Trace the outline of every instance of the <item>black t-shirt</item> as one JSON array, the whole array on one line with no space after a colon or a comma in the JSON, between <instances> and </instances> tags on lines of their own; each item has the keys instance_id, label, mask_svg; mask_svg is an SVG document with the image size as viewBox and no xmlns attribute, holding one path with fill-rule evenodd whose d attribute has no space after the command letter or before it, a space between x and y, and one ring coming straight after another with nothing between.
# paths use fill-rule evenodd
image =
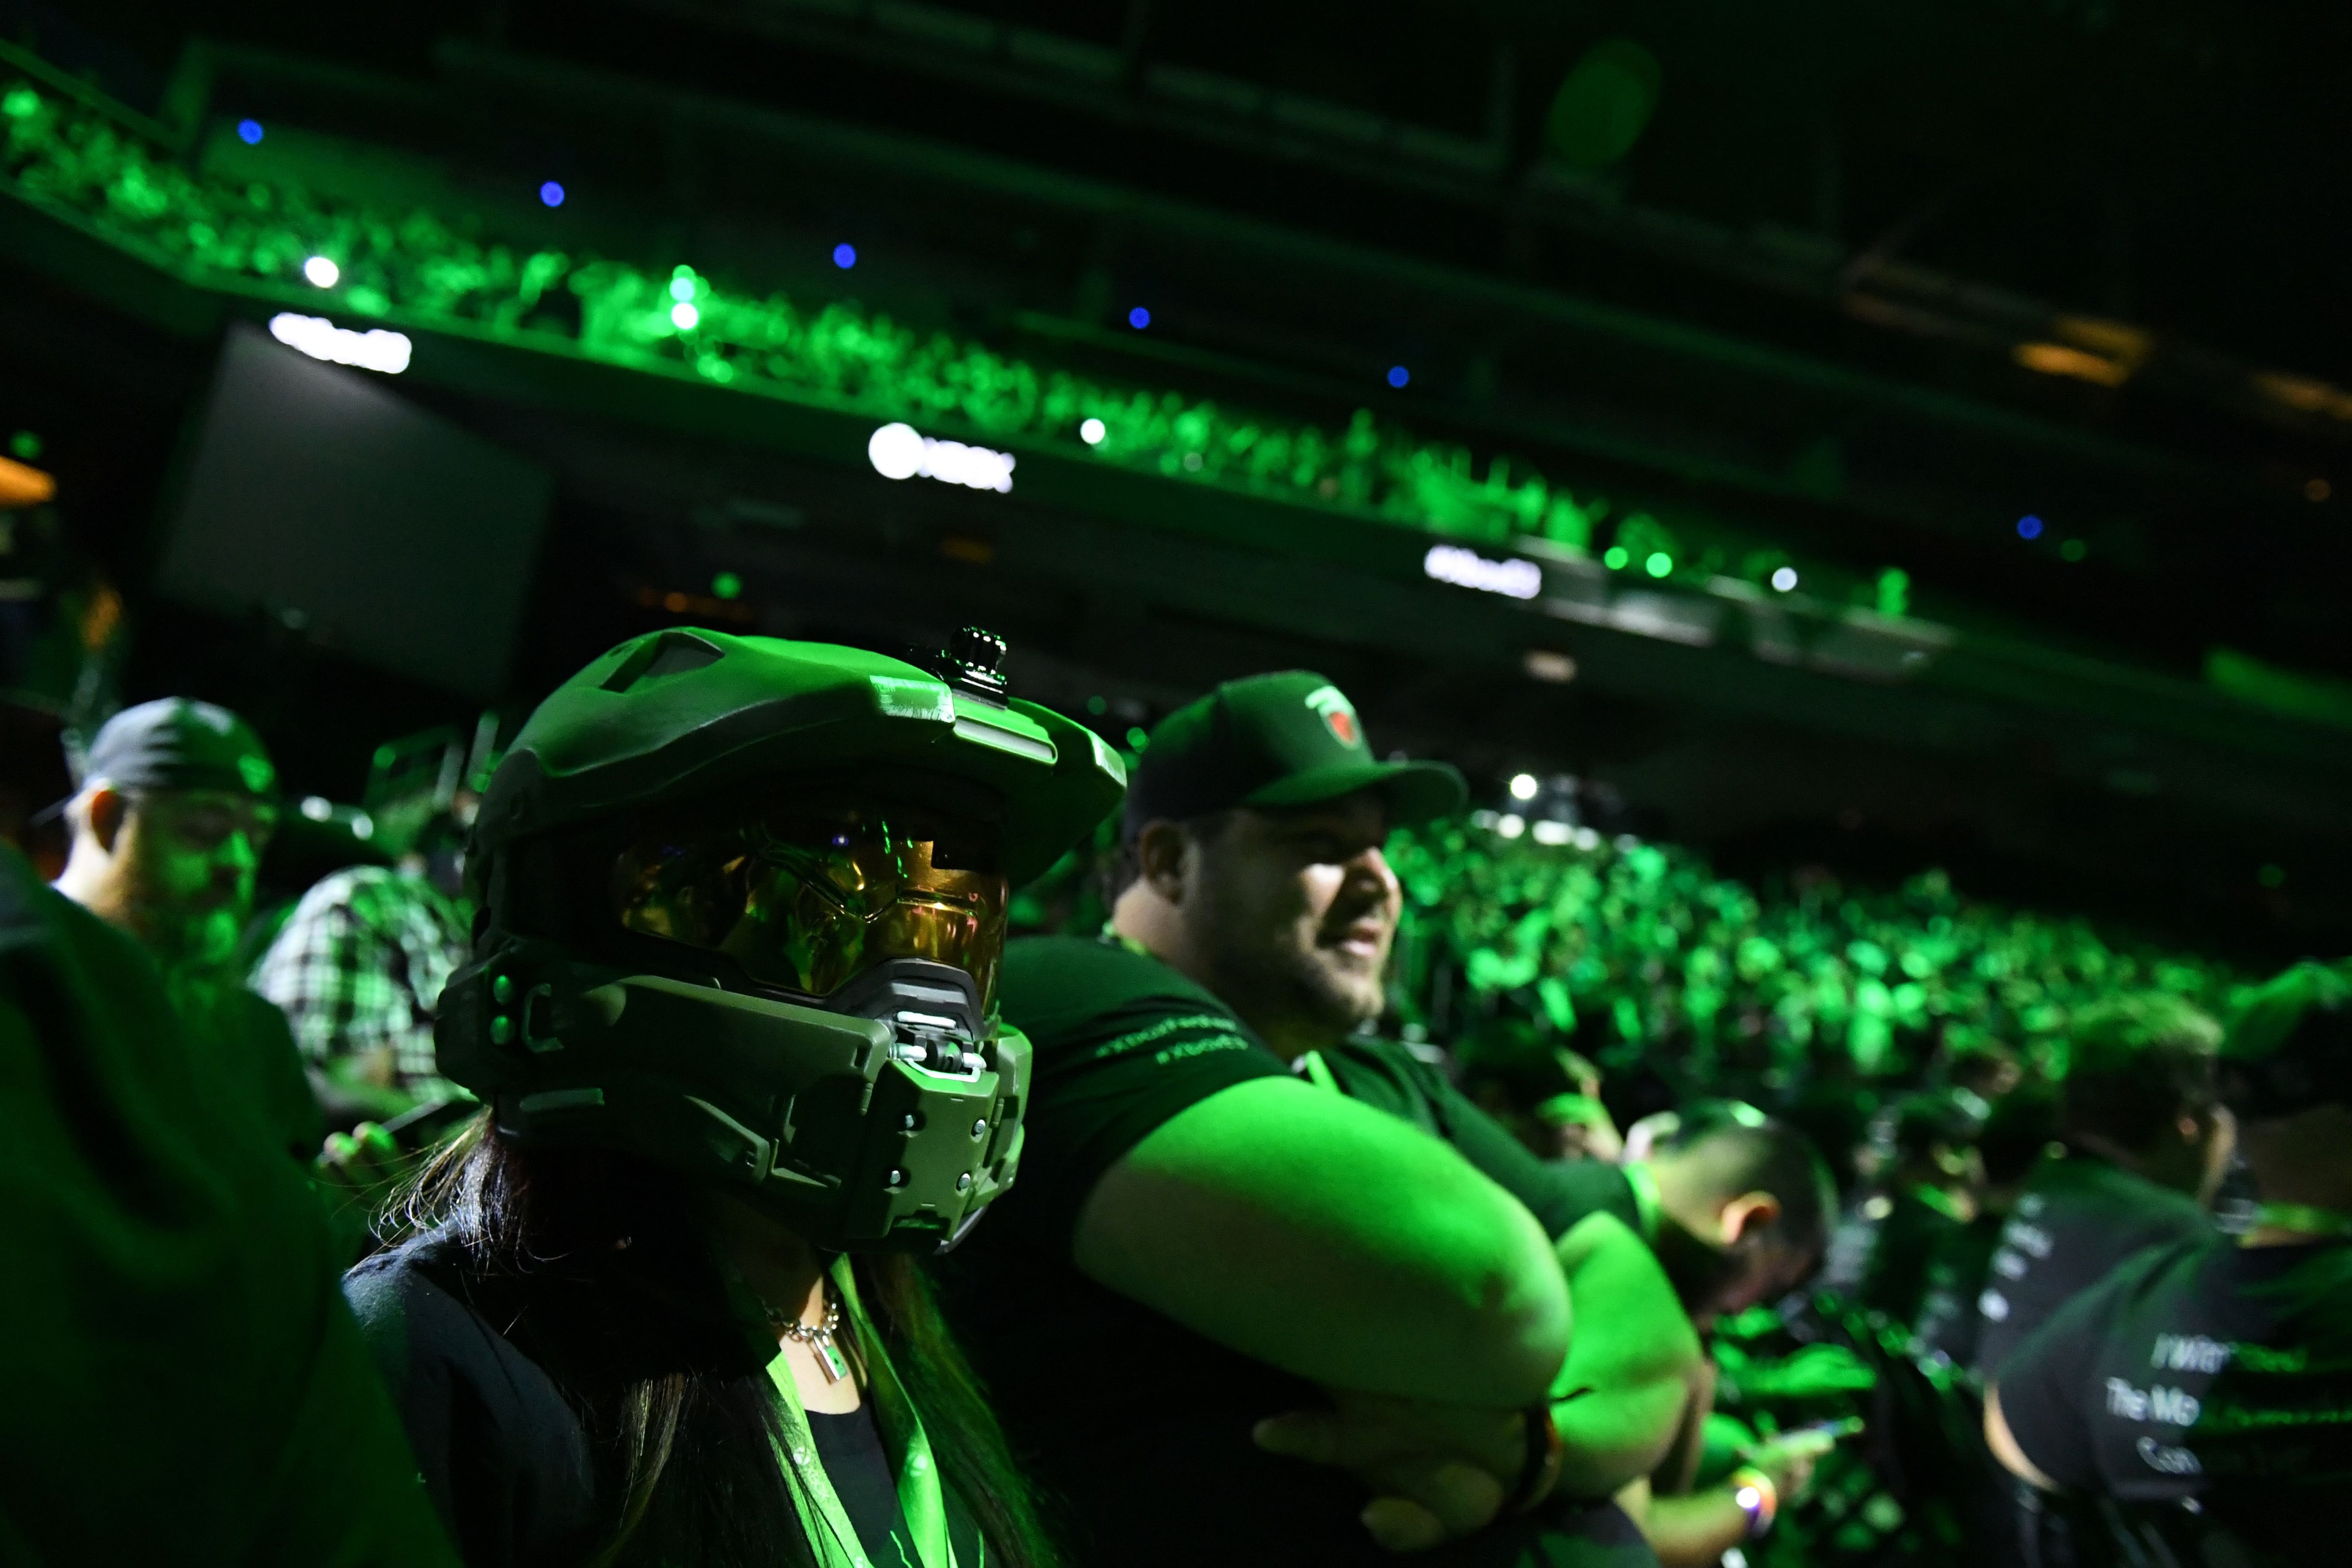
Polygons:
<instances>
[{"instance_id":1,"label":"black t-shirt","mask_svg":"<svg viewBox=\"0 0 2352 1568\"><path fill-rule=\"evenodd\" d=\"M2006 1356L2074 1297L2102 1280L2123 1260L2149 1247L2170 1241L2208 1239L2215 1234L2209 1217L2190 1197L2152 1183L2095 1156L2077 1153L2046 1163L2033 1173L1993 1253L1987 1282L1979 1295L1976 1370L1988 1379L1996 1377Z\"/></svg>"},{"instance_id":2,"label":"black t-shirt","mask_svg":"<svg viewBox=\"0 0 2352 1568\"><path fill-rule=\"evenodd\" d=\"M610 1478L596 1463L583 1414L566 1393L688 1366L765 1382L757 1345L720 1351L714 1336L734 1331L688 1315L665 1326L675 1337L655 1345L638 1331L648 1320L605 1311L591 1296L611 1297L631 1288L625 1278L521 1279L478 1270L446 1236L435 1232L370 1258L345 1275L344 1290L405 1425L425 1489L469 1568L572 1567L584 1560L617 1521ZM887 1547L896 1531L909 1542L906 1562L919 1562L868 1405L854 1416L808 1416L818 1459L877 1568L896 1568L900 1557ZM655 1237L640 1236L628 1257L643 1256L656 1291L699 1299L706 1255L664 1251ZM944 1498L951 1542L960 1561L971 1562L980 1551L976 1522L950 1490Z\"/></svg>"},{"instance_id":3,"label":"black t-shirt","mask_svg":"<svg viewBox=\"0 0 2352 1568\"><path fill-rule=\"evenodd\" d=\"M1901 1192L1872 1194L1848 1215L1832 1238L1832 1255L1822 1286L1850 1298L1854 1304L1906 1324L1913 1322L1927 1290L1930 1258L1938 1246L1961 1230L1962 1224L1912 1188Z\"/></svg>"},{"instance_id":4,"label":"black t-shirt","mask_svg":"<svg viewBox=\"0 0 2352 1568\"><path fill-rule=\"evenodd\" d=\"M874 1568L916 1568L921 1562L869 1402L845 1414L806 1412L811 1436L825 1472Z\"/></svg>"},{"instance_id":5,"label":"black t-shirt","mask_svg":"<svg viewBox=\"0 0 2352 1568\"><path fill-rule=\"evenodd\" d=\"M2343 1501L2352 1495L2352 1241L2247 1249L2221 1237L2152 1247L2080 1296L2009 1356L1997 1380L2002 1414L2027 1458L2062 1487L2145 1506L2138 1518L2175 1539L2199 1542L2225 1531L2245 1551L2197 1549L2182 1561L2281 1563L2342 1562Z\"/></svg>"},{"instance_id":6,"label":"black t-shirt","mask_svg":"<svg viewBox=\"0 0 2352 1568\"><path fill-rule=\"evenodd\" d=\"M320 1155L327 1127L284 1013L274 1004L231 976L170 977L165 984L173 1004L186 1023L207 1083L224 1097L231 1097L258 1114L280 1143L305 1169Z\"/></svg>"},{"instance_id":7,"label":"black t-shirt","mask_svg":"<svg viewBox=\"0 0 2352 1568\"><path fill-rule=\"evenodd\" d=\"M2001 1214L1980 1214L1967 1224L1941 1234L1929 1253L1918 1312L1913 1325L1915 1343L1921 1352L1940 1356L1957 1367L1970 1367L1977 1358L1979 1321L1978 1303L1989 1278L1991 1259L2007 1220Z\"/></svg>"},{"instance_id":8,"label":"black t-shirt","mask_svg":"<svg viewBox=\"0 0 2352 1568\"><path fill-rule=\"evenodd\" d=\"M395 1400L429 1496L469 1568L524 1568L580 1562L604 1521L585 1426L545 1369L522 1352L467 1300L466 1271L453 1245L429 1235L360 1262L345 1276L344 1291Z\"/></svg>"},{"instance_id":9,"label":"black t-shirt","mask_svg":"<svg viewBox=\"0 0 2352 1568\"><path fill-rule=\"evenodd\" d=\"M1639 1234L1643 1223L1631 1184L1619 1167L1600 1161L1543 1161L1456 1088L1437 1066L1421 1059L1402 1045L1380 1039L1354 1038L1321 1054L1338 1086L1348 1097L1386 1110L1451 1143L1468 1162L1519 1200L1556 1239L1592 1212L1611 1212Z\"/></svg>"},{"instance_id":10,"label":"black t-shirt","mask_svg":"<svg viewBox=\"0 0 2352 1568\"><path fill-rule=\"evenodd\" d=\"M1077 1213L1103 1173L1150 1132L1185 1109L1233 1085L1291 1070L1211 994L1158 961L1108 942L1040 937L1009 944L999 986L1005 1016L1036 1047L1023 1169L1015 1187L940 1271L957 1333L988 1384L992 1404L1033 1475L1055 1499L1076 1562L1143 1568L1157 1564L1382 1564L1397 1561L1373 1545L1358 1517L1366 1500L1357 1483L1339 1472L1267 1456L1252 1445L1251 1428L1265 1416L1324 1403L1316 1386L1224 1348L1087 1279L1070 1262ZM1565 1505L1548 1517L1519 1521L1423 1560L1431 1563L1650 1561L1637 1535L1626 1540L1621 1515L1573 1517ZM1397 1106L1421 1098L1402 1084L1413 1075L1381 1053L1358 1061L1349 1047L1349 1075L1388 1058Z\"/></svg>"},{"instance_id":11,"label":"black t-shirt","mask_svg":"<svg viewBox=\"0 0 2352 1568\"><path fill-rule=\"evenodd\" d=\"M44 885L15 849L0 843L0 1343L8 1347L0 1445L0 1559L27 1563L315 1564L422 1568L455 1562L420 1489L394 1411L336 1288L338 1259L325 1216L254 1095L224 1095L150 956L130 938Z\"/></svg>"}]
</instances>

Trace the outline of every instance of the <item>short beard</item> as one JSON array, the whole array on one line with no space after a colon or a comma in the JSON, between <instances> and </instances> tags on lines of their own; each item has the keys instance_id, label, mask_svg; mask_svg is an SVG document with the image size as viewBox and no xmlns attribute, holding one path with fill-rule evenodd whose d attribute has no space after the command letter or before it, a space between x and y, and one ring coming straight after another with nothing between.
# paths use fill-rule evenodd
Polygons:
<instances>
[{"instance_id":1,"label":"short beard","mask_svg":"<svg viewBox=\"0 0 2352 1568\"><path fill-rule=\"evenodd\" d=\"M1204 926L1212 938L1212 961L1218 995L1262 1033L1342 1038L1382 1016L1386 1005L1385 990L1378 974L1352 975L1336 970L1318 952L1299 952L1285 942L1250 942L1244 922L1223 919L1213 908Z\"/></svg>"}]
</instances>

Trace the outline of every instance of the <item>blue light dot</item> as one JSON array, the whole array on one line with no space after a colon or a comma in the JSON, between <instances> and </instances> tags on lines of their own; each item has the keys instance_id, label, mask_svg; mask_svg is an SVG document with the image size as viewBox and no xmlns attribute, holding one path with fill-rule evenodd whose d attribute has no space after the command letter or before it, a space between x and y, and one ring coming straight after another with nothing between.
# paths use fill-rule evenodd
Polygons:
<instances>
[{"instance_id":1,"label":"blue light dot","mask_svg":"<svg viewBox=\"0 0 2352 1568\"><path fill-rule=\"evenodd\" d=\"M1150 310L1140 305L1130 310L1128 315L1128 320L1131 327L1137 330L1143 330L1149 327L1151 318Z\"/></svg>"},{"instance_id":2,"label":"blue light dot","mask_svg":"<svg viewBox=\"0 0 2352 1568\"><path fill-rule=\"evenodd\" d=\"M263 140L265 132L264 128L257 121L247 119L238 122L236 129L239 139L248 145L257 145Z\"/></svg>"},{"instance_id":3,"label":"blue light dot","mask_svg":"<svg viewBox=\"0 0 2352 1568\"><path fill-rule=\"evenodd\" d=\"M1387 373L1386 380L1392 388L1402 389L1409 384L1410 374L1407 368L1402 365L1391 366Z\"/></svg>"},{"instance_id":4,"label":"blue light dot","mask_svg":"<svg viewBox=\"0 0 2352 1568\"><path fill-rule=\"evenodd\" d=\"M858 258L854 247L845 242L836 245L832 253L833 263L838 268L845 270L854 268Z\"/></svg>"},{"instance_id":5,"label":"blue light dot","mask_svg":"<svg viewBox=\"0 0 2352 1568\"><path fill-rule=\"evenodd\" d=\"M2021 518L2016 525L2018 534L2024 539L2031 540L2038 538L2043 531L2043 521L2037 516L2029 514Z\"/></svg>"},{"instance_id":6,"label":"blue light dot","mask_svg":"<svg viewBox=\"0 0 2352 1568\"><path fill-rule=\"evenodd\" d=\"M565 199L565 189L560 183L551 180L542 184L539 190L539 195L543 205L551 208L561 206Z\"/></svg>"}]
</instances>

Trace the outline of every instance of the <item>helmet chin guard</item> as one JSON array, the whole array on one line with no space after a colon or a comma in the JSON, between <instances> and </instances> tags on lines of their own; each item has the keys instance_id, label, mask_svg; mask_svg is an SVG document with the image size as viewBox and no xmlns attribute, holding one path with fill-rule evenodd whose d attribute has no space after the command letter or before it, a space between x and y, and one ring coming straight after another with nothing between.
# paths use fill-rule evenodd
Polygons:
<instances>
[{"instance_id":1,"label":"helmet chin guard","mask_svg":"<svg viewBox=\"0 0 2352 1568\"><path fill-rule=\"evenodd\" d=\"M896 959L872 968L820 1008L667 977L577 963L552 945L517 940L458 973L445 993L436 1035L443 1070L491 1104L499 1134L524 1146L594 1146L631 1152L717 1190L735 1193L821 1249L936 1253L955 1246L1017 1173L1031 1048L1019 1031L983 1021L972 977L950 964Z\"/></svg>"}]
</instances>

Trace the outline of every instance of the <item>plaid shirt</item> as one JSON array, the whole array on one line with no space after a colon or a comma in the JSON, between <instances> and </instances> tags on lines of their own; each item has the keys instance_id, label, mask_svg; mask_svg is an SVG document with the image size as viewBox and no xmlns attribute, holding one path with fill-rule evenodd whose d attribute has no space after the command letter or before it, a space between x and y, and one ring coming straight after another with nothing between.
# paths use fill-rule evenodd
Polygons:
<instances>
[{"instance_id":1,"label":"plaid shirt","mask_svg":"<svg viewBox=\"0 0 2352 1568\"><path fill-rule=\"evenodd\" d=\"M434 1010L447 978L468 956L470 921L465 910L425 880L379 868L358 867L333 873L310 889L252 973L250 987L284 1009L305 1058L319 1067L389 1049L394 1086L422 1100L439 1099L454 1091L437 1074L433 1035Z\"/></svg>"}]
</instances>

